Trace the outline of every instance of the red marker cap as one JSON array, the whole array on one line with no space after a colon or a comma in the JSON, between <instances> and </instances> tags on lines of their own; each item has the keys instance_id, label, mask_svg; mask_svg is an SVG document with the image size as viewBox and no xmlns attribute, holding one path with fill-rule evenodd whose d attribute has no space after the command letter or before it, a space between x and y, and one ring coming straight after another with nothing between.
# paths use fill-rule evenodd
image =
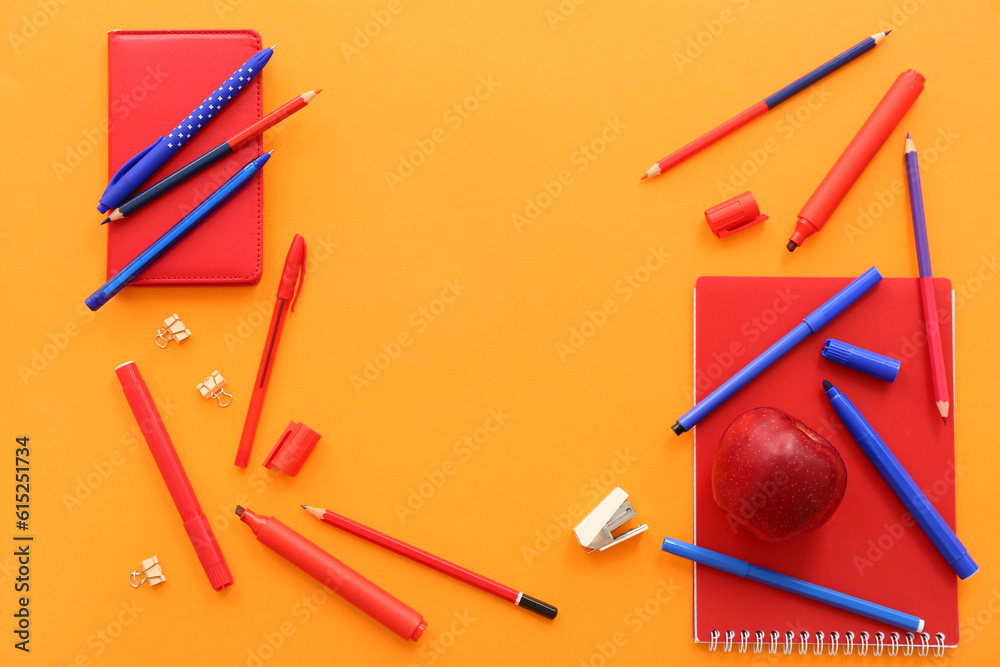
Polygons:
<instances>
[{"instance_id":1,"label":"red marker cap","mask_svg":"<svg viewBox=\"0 0 1000 667\"><path fill-rule=\"evenodd\" d=\"M759 207L751 192L748 191L710 208L705 211L705 216L709 226L713 233L720 238L748 228L766 220L768 216L760 214Z\"/></svg>"},{"instance_id":2,"label":"red marker cap","mask_svg":"<svg viewBox=\"0 0 1000 667\"><path fill-rule=\"evenodd\" d=\"M320 435L302 423L290 422L276 444L263 463L264 467L277 469L291 476L297 475L305 461L321 437Z\"/></svg>"}]
</instances>

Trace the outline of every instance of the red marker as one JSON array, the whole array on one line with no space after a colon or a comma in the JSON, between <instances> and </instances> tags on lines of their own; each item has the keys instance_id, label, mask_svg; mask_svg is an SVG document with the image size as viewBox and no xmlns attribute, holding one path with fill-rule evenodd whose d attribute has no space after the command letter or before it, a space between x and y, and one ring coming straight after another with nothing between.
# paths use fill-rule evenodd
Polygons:
<instances>
[{"instance_id":1,"label":"red marker","mask_svg":"<svg viewBox=\"0 0 1000 667\"><path fill-rule=\"evenodd\" d=\"M156 408L154 401L134 362L130 361L118 366L115 370L132 411L146 440L150 450L183 521L184 526L214 590L220 590L232 584L233 579L207 519L200 506Z\"/></svg>"},{"instance_id":2,"label":"red marker","mask_svg":"<svg viewBox=\"0 0 1000 667\"><path fill-rule=\"evenodd\" d=\"M417 641L427 625L420 614L273 517L263 517L237 505L236 512L242 522L250 526L259 541L280 555L406 640Z\"/></svg>"},{"instance_id":3,"label":"red marker","mask_svg":"<svg viewBox=\"0 0 1000 667\"><path fill-rule=\"evenodd\" d=\"M924 77L911 68L899 76L800 212L795 229L787 245L788 251L793 251L807 238L821 229L874 156L924 89Z\"/></svg>"},{"instance_id":4,"label":"red marker","mask_svg":"<svg viewBox=\"0 0 1000 667\"><path fill-rule=\"evenodd\" d=\"M264 350L250 402L235 461L235 465L243 468L247 466L276 356L278 346L286 317L286 309L290 301L292 312L302 287L306 249L304 238L296 233L289 249L277 291L277 297L268 332ZM298 278L298 291L295 290Z\"/></svg>"}]
</instances>

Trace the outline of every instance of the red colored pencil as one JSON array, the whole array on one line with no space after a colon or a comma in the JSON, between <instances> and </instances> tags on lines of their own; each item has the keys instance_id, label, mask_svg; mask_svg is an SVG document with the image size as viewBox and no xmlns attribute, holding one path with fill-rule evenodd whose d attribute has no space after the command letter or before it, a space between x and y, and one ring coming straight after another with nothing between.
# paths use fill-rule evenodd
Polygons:
<instances>
[{"instance_id":1,"label":"red colored pencil","mask_svg":"<svg viewBox=\"0 0 1000 667\"><path fill-rule=\"evenodd\" d=\"M942 418L947 418L950 407L950 401L946 376L936 299L933 282L918 160L915 145L907 132L904 154L908 182L915 241L918 257L919 281L922 299L933 386L934 400Z\"/></svg>"},{"instance_id":2,"label":"red colored pencil","mask_svg":"<svg viewBox=\"0 0 1000 667\"><path fill-rule=\"evenodd\" d=\"M317 89L300 95L234 136L161 180L117 207L101 224L118 220L128 216L176 186L237 149L244 143L256 137L307 105L323 89Z\"/></svg>"},{"instance_id":3,"label":"red colored pencil","mask_svg":"<svg viewBox=\"0 0 1000 667\"><path fill-rule=\"evenodd\" d=\"M499 583L455 564L328 510L302 505L304 509L318 519L431 568L550 619L555 618L557 611L556 607L540 601L510 587Z\"/></svg>"}]
</instances>

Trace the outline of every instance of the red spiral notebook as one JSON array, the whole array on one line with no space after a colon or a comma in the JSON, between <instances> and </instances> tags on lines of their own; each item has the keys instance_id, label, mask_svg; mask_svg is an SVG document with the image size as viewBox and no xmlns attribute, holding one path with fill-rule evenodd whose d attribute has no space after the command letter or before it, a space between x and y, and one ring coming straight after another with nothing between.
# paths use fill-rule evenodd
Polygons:
<instances>
[{"instance_id":1,"label":"red spiral notebook","mask_svg":"<svg viewBox=\"0 0 1000 667\"><path fill-rule=\"evenodd\" d=\"M955 528L955 483L964 470L954 456L954 411L946 423L941 419L934 402L919 287L916 278L885 278L860 300L764 372L698 424L694 431L695 542L700 546L924 618L926 636L914 636L887 625L707 567L694 565L694 639L727 650L753 650L774 644L786 650L839 651L908 652L927 643L933 649L958 645L957 577L835 415L821 385L824 378L835 383L863 413L947 521ZM847 485L842 504L825 526L781 545L764 543L727 518L712 499L711 470L717 445L730 423L744 411L765 406L781 408L822 434L837 448L847 467ZM773 343L851 280L847 278L779 278L701 277L695 289L695 398L702 398ZM825 339L834 338L902 360L896 382L890 384L821 358ZM950 280L937 278L935 284L941 317L947 372L953 394L953 316Z\"/></svg>"},{"instance_id":2,"label":"red spiral notebook","mask_svg":"<svg viewBox=\"0 0 1000 667\"><path fill-rule=\"evenodd\" d=\"M128 160L170 129L202 102L208 94L262 47L259 34L252 30L209 30L201 31L113 31L108 33L109 81L109 178ZM257 284L262 271L262 180L259 172L250 183L130 284L136 285L221 284ZM257 138L128 217L108 224L107 275L109 279L248 162L262 153L263 138ZM144 189L226 140L262 117L262 73L139 189Z\"/></svg>"}]
</instances>

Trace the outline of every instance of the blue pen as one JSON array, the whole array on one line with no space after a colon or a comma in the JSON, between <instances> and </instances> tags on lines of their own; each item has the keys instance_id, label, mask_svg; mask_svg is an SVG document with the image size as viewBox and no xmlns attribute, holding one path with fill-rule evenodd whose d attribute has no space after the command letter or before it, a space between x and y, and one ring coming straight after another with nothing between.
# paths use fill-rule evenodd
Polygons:
<instances>
[{"instance_id":1,"label":"blue pen","mask_svg":"<svg viewBox=\"0 0 1000 667\"><path fill-rule=\"evenodd\" d=\"M149 146L131 158L114 174L100 199L98 210L103 213L116 208L133 192L166 162L206 124L258 75L273 53L273 47L257 52L214 91L190 114L179 123L166 137L160 136Z\"/></svg>"},{"instance_id":2,"label":"blue pen","mask_svg":"<svg viewBox=\"0 0 1000 667\"><path fill-rule=\"evenodd\" d=\"M824 380L823 385L835 411L848 430L937 549L962 580L976 573L979 568L957 536L884 442L849 399L829 382Z\"/></svg>"},{"instance_id":3,"label":"blue pen","mask_svg":"<svg viewBox=\"0 0 1000 667\"><path fill-rule=\"evenodd\" d=\"M688 559L700 564L761 583L823 603L916 633L922 632L924 628L924 621L918 617L799 579L757 566L741 560L669 537L665 537L662 546L663 551Z\"/></svg>"},{"instance_id":4,"label":"blue pen","mask_svg":"<svg viewBox=\"0 0 1000 667\"><path fill-rule=\"evenodd\" d=\"M792 330L721 385L686 413L671 427L678 436L692 427L749 382L810 335L818 331L868 291L883 278L874 265L810 314Z\"/></svg>"},{"instance_id":5,"label":"blue pen","mask_svg":"<svg viewBox=\"0 0 1000 667\"><path fill-rule=\"evenodd\" d=\"M181 240L230 198L246 185L270 158L270 152L257 157L242 168L193 210L137 256L120 271L86 300L86 304L92 311L96 311L123 288Z\"/></svg>"}]
</instances>

